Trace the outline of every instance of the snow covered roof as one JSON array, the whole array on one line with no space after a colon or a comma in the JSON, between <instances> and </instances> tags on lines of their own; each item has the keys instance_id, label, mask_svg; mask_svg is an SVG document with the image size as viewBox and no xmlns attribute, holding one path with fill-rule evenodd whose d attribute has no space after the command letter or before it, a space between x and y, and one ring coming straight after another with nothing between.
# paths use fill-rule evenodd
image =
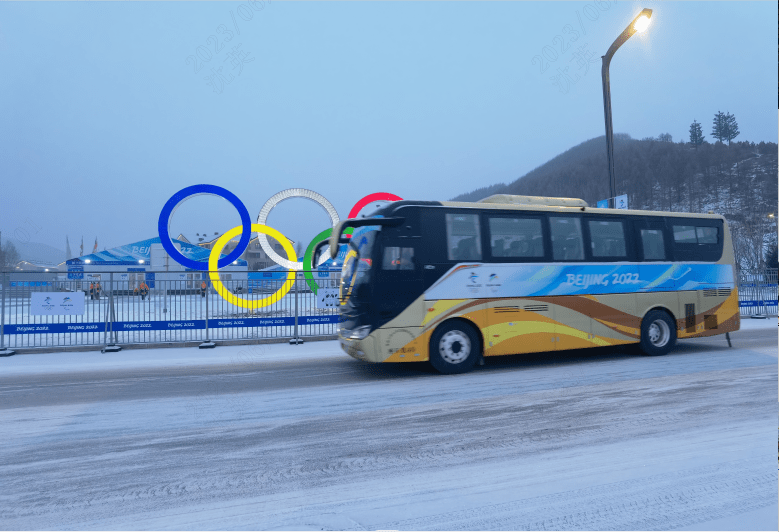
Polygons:
<instances>
[{"instance_id":1,"label":"snow covered roof","mask_svg":"<svg viewBox=\"0 0 779 532\"><path fill-rule=\"evenodd\" d=\"M153 238L79 257L66 260L68 265L77 265L84 264L88 259L92 264L107 265L127 265L138 264L142 259L145 264L149 264L151 259L150 252L152 244L160 244L160 237ZM207 262L211 250L177 239L172 239L173 244L179 244L181 252L185 257L198 261ZM247 262L239 258L236 265L247 266Z\"/></svg>"}]
</instances>

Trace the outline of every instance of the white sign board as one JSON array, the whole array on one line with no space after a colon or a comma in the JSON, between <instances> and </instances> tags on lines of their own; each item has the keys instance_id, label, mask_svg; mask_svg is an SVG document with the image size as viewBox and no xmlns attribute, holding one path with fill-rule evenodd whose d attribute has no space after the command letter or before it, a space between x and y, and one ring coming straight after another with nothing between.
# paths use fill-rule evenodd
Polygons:
<instances>
[{"instance_id":1,"label":"white sign board","mask_svg":"<svg viewBox=\"0 0 779 532\"><path fill-rule=\"evenodd\" d=\"M319 288L317 292L317 309L338 308L339 303L338 294L338 288Z\"/></svg>"},{"instance_id":2,"label":"white sign board","mask_svg":"<svg viewBox=\"0 0 779 532\"><path fill-rule=\"evenodd\" d=\"M83 315L85 311L85 298L83 292L31 292L31 300L30 315Z\"/></svg>"},{"instance_id":3,"label":"white sign board","mask_svg":"<svg viewBox=\"0 0 779 532\"><path fill-rule=\"evenodd\" d=\"M616 210L617 209L628 209L628 196L629 195L626 194L615 197Z\"/></svg>"}]
</instances>

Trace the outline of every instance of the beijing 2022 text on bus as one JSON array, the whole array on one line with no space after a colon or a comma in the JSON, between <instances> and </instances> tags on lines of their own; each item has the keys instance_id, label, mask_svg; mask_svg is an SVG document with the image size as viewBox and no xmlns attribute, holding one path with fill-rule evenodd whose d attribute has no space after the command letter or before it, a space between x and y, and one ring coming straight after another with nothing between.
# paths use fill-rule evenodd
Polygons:
<instances>
[{"instance_id":1,"label":"beijing 2022 text on bus","mask_svg":"<svg viewBox=\"0 0 779 532\"><path fill-rule=\"evenodd\" d=\"M602 209L592 208L579 199L497 195L472 203L419 201L399 201L389 204L369 218L344 220L335 228L329 241L330 255L334 257L348 227L354 227L341 278L339 339L345 352L358 359L373 362L429 361L438 371L448 374L469 371L482 357L637 343L646 355L664 355L674 346L677 339L710 336L740 329L740 322L731 238L726 220L721 215Z\"/></svg>"}]
</instances>

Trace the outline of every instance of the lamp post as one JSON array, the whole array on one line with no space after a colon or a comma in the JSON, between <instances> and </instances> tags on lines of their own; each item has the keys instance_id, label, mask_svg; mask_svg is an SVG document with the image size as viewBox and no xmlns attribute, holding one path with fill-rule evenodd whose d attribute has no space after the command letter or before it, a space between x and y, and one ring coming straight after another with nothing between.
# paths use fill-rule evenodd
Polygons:
<instances>
[{"instance_id":1,"label":"lamp post","mask_svg":"<svg viewBox=\"0 0 779 532\"><path fill-rule=\"evenodd\" d=\"M610 92L609 69L610 62L612 57L619 47L631 37L636 32L643 32L648 27L652 13L652 9L643 9L633 20L611 45L607 52L602 58L602 74L604 109L606 134L607 152L607 162L609 174L610 191L609 206L615 209L616 183L613 155L613 137L611 103Z\"/></svg>"}]
</instances>

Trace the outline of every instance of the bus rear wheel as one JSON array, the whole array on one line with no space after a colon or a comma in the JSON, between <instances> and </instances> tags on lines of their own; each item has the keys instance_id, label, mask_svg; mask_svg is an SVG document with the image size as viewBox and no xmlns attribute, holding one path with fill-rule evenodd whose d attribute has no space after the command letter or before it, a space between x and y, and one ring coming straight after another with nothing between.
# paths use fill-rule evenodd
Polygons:
<instances>
[{"instance_id":1,"label":"bus rear wheel","mask_svg":"<svg viewBox=\"0 0 779 532\"><path fill-rule=\"evenodd\" d=\"M645 354L653 356L658 356L667 354L675 345L677 338L675 322L667 312L660 310L652 310L642 320L641 327L640 348Z\"/></svg>"},{"instance_id":2,"label":"bus rear wheel","mask_svg":"<svg viewBox=\"0 0 779 532\"><path fill-rule=\"evenodd\" d=\"M481 353L481 345L477 334L473 327L463 321L456 320L445 323L438 327L432 336L430 344L430 363L439 372L445 374L454 374L468 372L473 368Z\"/></svg>"}]
</instances>

